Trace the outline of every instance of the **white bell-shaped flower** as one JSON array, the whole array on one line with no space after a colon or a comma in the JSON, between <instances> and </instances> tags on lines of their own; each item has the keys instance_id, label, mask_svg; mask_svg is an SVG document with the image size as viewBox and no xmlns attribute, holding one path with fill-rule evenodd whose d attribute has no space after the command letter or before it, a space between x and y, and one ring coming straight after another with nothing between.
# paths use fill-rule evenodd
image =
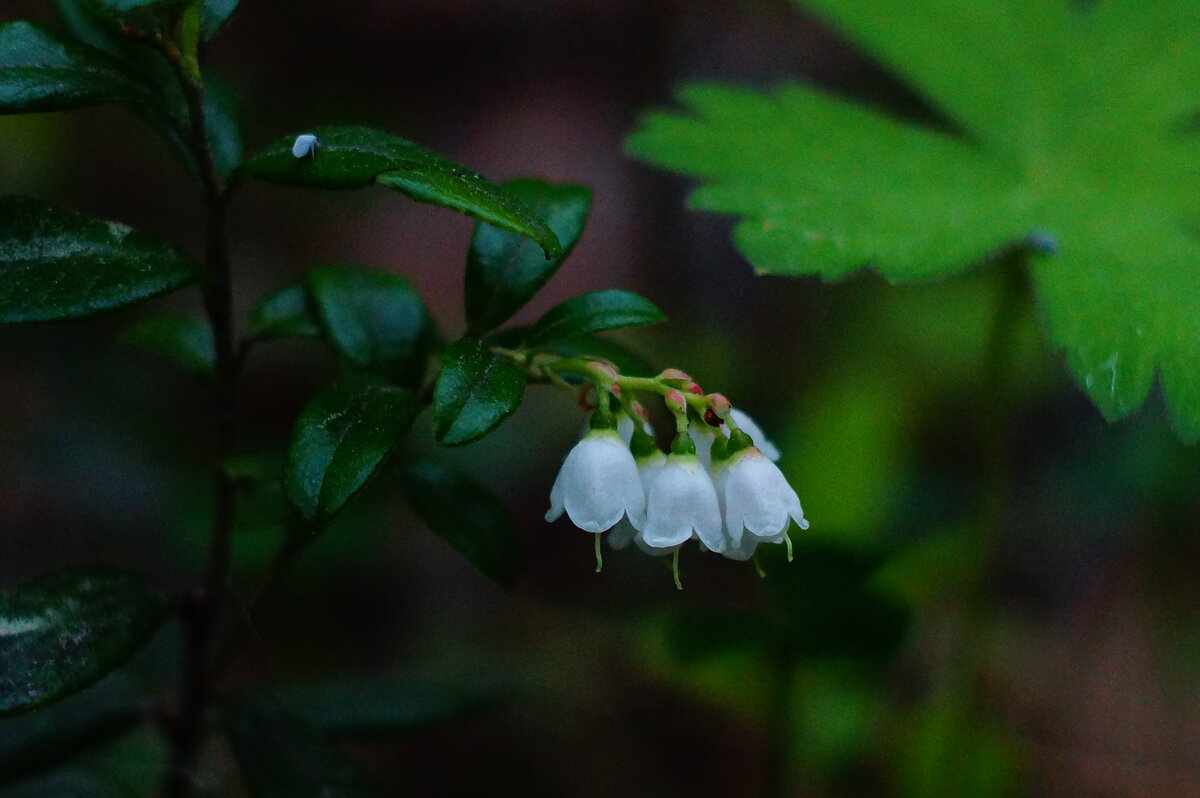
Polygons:
<instances>
[{"instance_id":1,"label":"white bell-shaped flower","mask_svg":"<svg viewBox=\"0 0 1200 798\"><path fill-rule=\"evenodd\" d=\"M551 506L545 517L547 521L554 521L565 512L576 526L588 532L600 533L613 527L625 516L638 527L644 522L645 494L633 455L615 429L595 429L588 432L569 452L551 490Z\"/></svg>"},{"instance_id":2,"label":"white bell-shaped flower","mask_svg":"<svg viewBox=\"0 0 1200 798\"><path fill-rule=\"evenodd\" d=\"M637 528L626 518L617 523L610 531L607 537L610 547L616 550L626 549L630 542L636 542L639 548L648 553L655 554L661 554L662 552L653 551L646 547L639 534ZM655 477L665 465L667 460L667 455L655 447L646 453L635 457L639 477L644 491L648 491L648 487Z\"/></svg>"},{"instance_id":3,"label":"white bell-shaped flower","mask_svg":"<svg viewBox=\"0 0 1200 798\"><path fill-rule=\"evenodd\" d=\"M778 467L753 445L738 450L726 459L717 461L713 470L713 480L717 490L727 538L726 550L721 552L736 559L747 559L753 552L753 546L763 542L782 542L793 519L802 530L810 526L805 518L799 498Z\"/></svg>"},{"instance_id":4,"label":"white bell-shaped flower","mask_svg":"<svg viewBox=\"0 0 1200 798\"><path fill-rule=\"evenodd\" d=\"M641 530L641 541L653 550L669 550L696 536L710 549L720 550L725 546L721 530L721 516L716 490L707 469L694 454L672 453L647 485L645 523Z\"/></svg>"},{"instance_id":5,"label":"white bell-shaped flower","mask_svg":"<svg viewBox=\"0 0 1200 798\"><path fill-rule=\"evenodd\" d=\"M767 438L759 425L747 414L735 407L730 410L730 417L735 425L749 436L755 447L759 449L771 462L777 462L781 456L780 450ZM727 426L723 428L727 436L729 433Z\"/></svg>"}]
</instances>

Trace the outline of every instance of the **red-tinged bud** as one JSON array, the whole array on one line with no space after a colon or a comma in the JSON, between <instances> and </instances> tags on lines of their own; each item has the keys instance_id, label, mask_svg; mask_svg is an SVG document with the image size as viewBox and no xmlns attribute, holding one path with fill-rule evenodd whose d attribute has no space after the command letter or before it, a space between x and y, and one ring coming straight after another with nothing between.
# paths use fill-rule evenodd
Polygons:
<instances>
[{"instance_id":1,"label":"red-tinged bud","mask_svg":"<svg viewBox=\"0 0 1200 798\"><path fill-rule=\"evenodd\" d=\"M614 381L618 379L619 375L615 368L610 364L599 361L591 361L588 366L595 371L602 373L610 379Z\"/></svg>"},{"instance_id":2,"label":"red-tinged bud","mask_svg":"<svg viewBox=\"0 0 1200 798\"><path fill-rule=\"evenodd\" d=\"M704 393L701 387L696 382L690 382L683 386L682 389L694 395L703 395Z\"/></svg>"},{"instance_id":3,"label":"red-tinged bud","mask_svg":"<svg viewBox=\"0 0 1200 798\"><path fill-rule=\"evenodd\" d=\"M727 417L732 409L732 403L723 394L717 393L712 393L707 396L710 407L714 413L722 419Z\"/></svg>"},{"instance_id":4,"label":"red-tinged bud","mask_svg":"<svg viewBox=\"0 0 1200 798\"><path fill-rule=\"evenodd\" d=\"M620 398L621 394L621 387L617 384L614 383L607 387L609 391L614 397Z\"/></svg>"},{"instance_id":5,"label":"red-tinged bud","mask_svg":"<svg viewBox=\"0 0 1200 798\"><path fill-rule=\"evenodd\" d=\"M661 372L656 379L661 381L672 380L691 382L692 378L688 374L681 370L676 368L668 368Z\"/></svg>"},{"instance_id":6,"label":"red-tinged bud","mask_svg":"<svg viewBox=\"0 0 1200 798\"><path fill-rule=\"evenodd\" d=\"M630 410L637 419L645 422L649 422L649 413L645 406L635 400L630 404Z\"/></svg>"},{"instance_id":7,"label":"red-tinged bud","mask_svg":"<svg viewBox=\"0 0 1200 798\"><path fill-rule=\"evenodd\" d=\"M669 410L674 414L678 415L686 412L687 404L685 396L678 390L673 389L664 394L664 400Z\"/></svg>"},{"instance_id":8,"label":"red-tinged bud","mask_svg":"<svg viewBox=\"0 0 1200 798\"><path fill-rule=\"evenodd\" d=\"M578 399L579 406L584 410L590 412L595 410L597 405L593 398L590 385L585 385L580 392Z\"/></svg>"},{"instance_id":9,"label":"red-tinged bud","mask_svg":"<svg viewBox=\"0 0 1200 798\"><path fill-rule=\"evenodd\" d=\"M711 408L705 409L704 420L706 424L712 427L720 427L724 422Z\"/></svg>"}]
</instances>

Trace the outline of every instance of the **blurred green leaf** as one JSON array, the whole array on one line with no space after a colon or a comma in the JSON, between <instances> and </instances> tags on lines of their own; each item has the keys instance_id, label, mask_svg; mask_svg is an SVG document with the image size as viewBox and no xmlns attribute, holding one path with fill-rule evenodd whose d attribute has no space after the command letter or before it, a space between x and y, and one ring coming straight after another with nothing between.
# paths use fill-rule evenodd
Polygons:
<instances>
[{"instance_id":1,"label":"blurred green leaf","mask_svg":"<svg viewBox=\"0 0 1200 798\"><path fill-rule=\"evenodd\" d=\"M906 635L909 619L907 611L895 598L875 587L872 579L880 564L876 557L822 543L802 543L796 546L794 562L787 562L779 546L770 546L761 560L767 577L763 582L765 591L783 611L788 623L787 641L799 656L819 660L846 658L885 659L895 652Z\"/></svg>"},{"instance_id":2,"label":"blurred green leaf","mask_svg":"<svg viewBox=\"0 0 1200 798\"><path fill-rule=\"evenodd\" d=\"M696 208L738 216L735 243L760 272L817 275L831 280L870 266L894 283L949 274L1010 246L1025 246L1049 339L1062 350L1078 383L1110 422L1140 408L1157 374L1175 427L1187 442L1200 438L1200 319L1190 298L1200 295L1200 242L1191 223L1200 209L1195 187L1200 178L1200 154L1188 121L1200 105L1193 79L1200 66L1200 3L972 3L965 0L808 0L804 3L932 100L961 135L906 122L859 104L793 85L770 94L724 87L694 86L680 92L684 114L649 114L628 144L635 155L705 181L691 199Z\"/></svg>"},{"instance_id":3,"label":"blurred green leaf","mask_svg":"<svg viewBox=\"0 0 1200 798\"><path fill-rule=\"evenodd\" d=\"M782 636L781 628L762 612L741 610L725 607L683 608L669 615L666 630L666 640L669 650L681 664L688 665L721 656L731 652L753 652L759 654L779 643Z\"/></svg>"},{"instance_id":4,"label":"blurred green leaf","mask_svg":"<svg viewBox=\"0 0 1200 798\"><path fill-rule=\"evenodd\" d=\"M323 332L314 305L304 283L294 283L286 286L260 300L255 306L248 321L248 333L251 338L258 340L292 337L321 337Z\"/></svg>"},{"instance_id":5,"label":"blurred green leaf","mask_svg":"<svg viewBox=\"0 0 1200 798\"><path fill-rule=\"evenodd\" d=\"M25 113L64 110L105 103L151 104L153 97L124 65L104 52L46 27L25 21L0 23L0 114Z\"/></svg>"},{"instance_id":6,"label":"blurred green leaf","mask_svg":"<svg viewBox=\"0 0 1200 798\"><path fill-rule=\"evenodd\" d=\"M658 323L666 320L666 316L652 302L638 294L623 290L612 289L588 292L568 299L553 308L531 326L528 336L528 344L535 345L565 339L573 339L593 333L620 328Z\"/></svg>"},{"instance_id":7,"label":"blurred green leaf","mask_svg":"<svg viewBox=\"0 0 1200 798\"><path fill-rule=\"evenodd\" d=\"M222 705L225 728L246 784L255 798L363 798L382 795L363 772L340 752L305 720L290 713L266 696L247 693L225 700Z\"/></svg>"},{"instance_id":8,"label":"blurred green leaf","mask_svg":"<svg viewBox=\"0 0 1200 798\"><path fill-rule=\"evenodd\" d=\"M123 225L88 218L66 209L24 197L0 197L0 323L58 320L85 316L134 304L181 287L197 277L197 266L189 259L166 244Z\"/></svg>"},{"instance_id":9,"label":"blurred green leaf","mask_svg":"<svg viewBox=\"0 0 1200 798\"><path fill-rule=\"evenodd\" d=\"M899 744L895 761L898 795L908 798L954 798L967 795L982 798L1003 798L1020 794L1021 756L1019 746L1011 734L969 718L959 706L949 704L922 709L907 718L903 728L906 734Z\"/></svg>"},{"instance_id":10,"label":"blurred green leaf","mask_svg":"<svg viewBox=\"0 0 1200 798\"><path fill-rule=\"evenodd\" d=\"M237 9L239 4L239 0L200 0L199 10L201 27L204 39L208 40L213 38L226 23Z\"/></svg>"},{"instance_id":11,"label":"blurred green leaf","mask_svg":"<svg viewBox=\"0 0 1200 798\"><path fill-rule=\"evenodd\" d=\"M441 444L448 446L462 445L477 440L492 431L521 404L526 386L525 372L509 359L493 353L487 345L477 339L463 338L450 346L444 354L433 397L433 413L436 440Z\"/></svg>"},{"instance_id":12,"label":"blurred green leaf","mask_svg":"<svg viewBox=\"0 0 1200 798\"><path fill-rule=\"evenodd\" d=\"M530 179L520 179L503 184L529 211L548 224L561 244L562 252L550 260L528 239L484 223L476 224L466 266L465 300L466 316L473 333L485 332L504 322L532 298L555 272L569 254L582 234L592 201L592 193L589 188L573 185L558 185Z\"/></svg>"},{"instance_id":13,"label":"blurred green leaf","mask_svg":"<svg viewBox=\"0 0 1200 798\"><path fill-rule=\"evenodd\" d=\"M401 673L366 679L341 678L314 683L291 685L280 688L276 693L283 705L306 717L314 726L329 734L364 736L403 735L418 732L463 718L495 704L504 688L496 679L480 673L455 674L443 668L436 673Z\"/></svg>"},{"instance_id":14,"label":"blurred green leaf","mask_svg":"<svg viewBox=\"0 0 1200 798\"><path fill-rule=\"evenodd\" d=\"M73 696L43 710L0 721L0 784L27 778L31 775L59 766L94 748L101 746L127 731L145 718L141 698L128 689L124 682L115 683L109 678L92 689Z\"/></svg>"},{"instance_id":15,"label":"blurred green leaf","mask_svg":"<svg viewBox=\"0 0 1200 798\"><path fill-rule=\"evenodd\" d=\"M342 189L363 187L376 183L396 189L418 201L452 209L497 227L532 239L538 243L549 258L561 254L562 248L550 227L525 208L513 192L489 182L470 170L407 140L371 129L358 127L322 127L302 132L316 135L319 145L309 154L298 159L291 154L297 133L278 140L244 162L239 170L246 175L277 184L311 188Z\"/></svg>"},{"instance_id":16,"label":"blurred green leaf","mask_svg":"<svg viewBox=\"0 0 1200 798\"><path fill-rule=\"evenodd\" d=\"M419 387L425 373L429 354L436 337L433 323L423 300L408 281L396 275L375 270L320 267L310 271L307 280L308 290L330 340L345 361L357 368L375 371L405 387Z\"/></svg>"},{"instance_id":17,"label":"blurred green leaf","mask_svg":"<svg viewBox=\"0 0 1200 798\"><path fill-rule=\"evenodd\" d=\"M136 794L115 779L93 769L73 767L54 771L43 776L27 780L5 787L4 798L136 798Z\"/></svg>"},{"instance_id":18,"label":"blurred green leaf","mask_svg":"<svg viewBox=\"0 0 1200 798\"><path fill-rule=\"evenodd\" d=\"M340 510L376 473L392 453L411 426L415 413L415 401L412 392L397 387L379 378L366 375L346 375L334 381L309 402L296 422L285 468L285 489L289 498L307 519L328 518Z\"/></svg>"},{"instance_id":19,"label":"blurred green leaf","mask_svg":"<svg viewBox=\"0 0 1200 798\"><path fill-rule=\"evenodd\" d=\"M90 685L126 661L146 643L167 617L168 601L164 595L148 585L141 575L114 570L78 569L53 574L0 593L0 716L26 711L60 699Z\"/></svg>"},{"instance_id":20,"label":"blurred green leaf","mask_svg":"<svg viewBox=\"0 0 1200 798\"><path fill-rule=\"evenodd\" d=\"M502 585L511 586L517 574L521 556L521 547L508 510L500 500L481 484L445 464L427 459L406 462L401 469L403 486L409 501L433 532L440 536L483 573Z\"/></svg>"},{"instance_id":21,"label":"blurred green leaf","mask_svg":"<svg viewBox=\"0 0 1200 798\"><path fill-rule=\"evenodd\" d=\"M205 77L204 109L210 147L218 172L223 178L227 178L240 163L242 155L242 142L237 97L231 88L223 81L208 73Z\"/></svg>"},{"instance_id":22,"label":"blurred green leaf","mask_svg":"<svg viewBox=\"0 0 1200 798\"><path fill-rule=\"evenodd\" d=\"M139 321L125 330L121 337L123 341L164 358L185 373L208 380L213 377L216 354L214 338L208 323L187 315L171 313L152 316Z\"/></svg>"}]
</instances>

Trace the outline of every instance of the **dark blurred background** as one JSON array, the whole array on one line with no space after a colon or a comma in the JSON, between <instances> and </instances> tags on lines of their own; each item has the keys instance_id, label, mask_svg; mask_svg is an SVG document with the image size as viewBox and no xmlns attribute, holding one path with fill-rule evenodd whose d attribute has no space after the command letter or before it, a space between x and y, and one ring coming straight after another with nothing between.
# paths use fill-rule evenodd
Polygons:
<instances>
[{"instance_id":1,"label":"dark blurred background","mask_svg":"<svg viewBox=\"0 0 1200 798\"><path fill-rule=\"evenodd\" d=\"M792 78L818 84L933 125L938 113L838 37L782 0L672 2L505 0L303 2L246 0L207 60L241 94L248 153L287 132L338 122L374 125L439 151L497 181L524 175L591 185L596 198L588 229L574 254L518 322L584 289L622 287L645 293L670 315L670 324L618 337L659 365L681 367L753 414L785 452L782 462L812 521L792 564L759 581L752 569L713 557L685 556L682 594L660 564L631 551L607 556L603 575L592 573L591 538L566 524L543 522L550 484L583 419L558 391L536 389L496 435L448 457L497 491L514 513L526 549L524 571L511 593L493 586L407 512L394 479L379 479L303 558L255 623L256 637L236 680L314 683L338 673L419 681L429 674L473 697L455 717L395 738L356 739L351 750L395 793L461 795L504 786L542 795L989 795L1200 796L1200 599L1196 452L1177 443L1159 406L1107 427L1042 341L1035 308L1026 304L1009 343L999 469L983 462L984 360L1003 276L984 266L950 282L894 288L867 274L839 284L756 276L730 245L728 221L685 211L686 182L626 159L621 144L643 110L670 105L673 86L699 79L768 87ZM145 308L69 325L0 329L0 583L6 585L66 564L102 561L144 568L175 587L195 581L207 532L211 414L201 389L116 338ZM472 221L382 190L322 194L247 183L236 198L232 223L239 312L319 263L367 263L411 278L452 340L463 331L461 274ZM199 196L170 152L139 119L117 108L0 119L0 188L44 198L160 234L195 251L201 236ZM284 341L255 350L241 388L245 449L278 457L301 405L337 370L333 356L311 341ZM162 745L144 736L92 755L90 764L150 785ZM238 540L240 594L249 595L278 542L278 528L247 522ZM134 679L152 686L173 684L177 639L169 631L133 667ZM55 21L49 0L5 0L2 17ZM217 795L236 791L227 753L210 751ZM187 292L156 304L200 313L198 296ZM1004 508L989 526L977 521L985 493ZM426 423L419 423L407 451L431 449ZM760 630L778 619L791 644Z\"/></svg>"}]
</instances>

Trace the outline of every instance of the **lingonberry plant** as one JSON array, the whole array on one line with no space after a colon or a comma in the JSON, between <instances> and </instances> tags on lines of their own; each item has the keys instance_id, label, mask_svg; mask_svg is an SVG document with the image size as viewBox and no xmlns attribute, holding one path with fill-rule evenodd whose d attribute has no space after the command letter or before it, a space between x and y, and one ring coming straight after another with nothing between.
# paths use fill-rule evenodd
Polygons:
<instances>
[{"instance_id":1,"label":"lingonberry plant","mask_svg":"<svg viewBox=\"0 0 1200 798\"><path fill-rule=\"evenodd\" d=\"M582 233L592 198L588 188L525 179L499 184L403 138L363 127L316 127L286 134L251 157L243 158L232 96L218 89L203 60L206 46L236 9L237 0L59 0L63 30L18 20L0 25L0 114L33 113L112 103L126 105L165 137L186 164L205 200L205 249L200 259L142 232L28 197L0 197L0 324L65 321L126 308L196 284L203 298L204 319L166 312L138 321L125 336L206 382L217 410L212 519L206 571L195 587L175 596L129 570L76 567L0 591L0 716L32 712L87 687L126 662L173 616L184 627L185 667L172 692L90 715L64 736L75 740L109 736L141 721L158 723L171 752L162 781L162 794L186 797L210 782L200 755L219 727L211 722L218 712L248 788L257 795L373 794L366 777L263 693L227 688L224 675L245 631L230 607L231 541L247 483L279 481L289 502L286 538L260 594L385 466L397 470L417 513L484 573L505 584L515 577L514 536L485 489L444 464L427 460L389 464L418 414L430 409L436 441L445 447L467 445L493 432L517 408L530 383L564 387L591 411L589 429L568 456L551 491L548 521L565 514L594 537L598 571L601 535L671 559L679 586L679 549L688 541L735 560L754 560L760 543L790 544L789 525L807 526L798 497L773 462L779 455L754 423L722 394L706 393L680 369L646 370L637 358L596 334L665 320L653 302L626 290L593 291L565 300L528 327L500 329L562 265ZM409 282L383 270L321 266L258 302L246 320L236 319L231 296L244 271L231 255L226 228L237 188L246 179L312 189L348 189L379 185L477 219L466 265L467 335L445 346L425 303ZM254 469L243 448L237 403L239 375L260 344L287 336L323 339L337 353L343 373L311 398L296 420L281 475ZM674 420L669 453L660 449L651 419L656 413ZM34 738L40 756L64 756L73 746L52 747Z\"/></svg>"}]
</instances>

